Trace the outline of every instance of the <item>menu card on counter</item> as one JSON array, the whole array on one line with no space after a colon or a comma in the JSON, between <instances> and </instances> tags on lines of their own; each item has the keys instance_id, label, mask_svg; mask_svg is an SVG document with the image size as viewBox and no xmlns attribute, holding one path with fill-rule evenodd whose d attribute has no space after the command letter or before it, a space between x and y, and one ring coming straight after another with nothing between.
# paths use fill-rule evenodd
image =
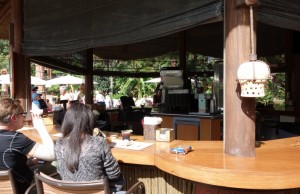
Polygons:
<instances>
[{"instance_id":1,"label":"menu card on counter","mask_svg":"<svg viewBox=\"0 0 300 194\"><path fill-rule=\"evenodd\" d=\"M155 143L146 142L130 141L118 140L114 140L110 143L110 147L115 148L127 149L136 150L141 150L154 144Z\"/></svg>"}]
</instances>

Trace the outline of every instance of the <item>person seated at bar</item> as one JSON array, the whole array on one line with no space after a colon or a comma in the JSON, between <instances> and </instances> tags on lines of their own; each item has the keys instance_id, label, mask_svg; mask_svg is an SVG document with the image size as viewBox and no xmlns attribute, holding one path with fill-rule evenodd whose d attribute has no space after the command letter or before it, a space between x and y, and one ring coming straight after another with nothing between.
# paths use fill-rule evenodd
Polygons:
<instances>
[{"instance_id":1,"label":"person seated at bar","mask_svg":"<svg viewBox=\"0 0 300 194\"><path fill-rule=\"evenodd\" d=\"M63 180L72 181L82 181L99 180L108 177L111 186L110 190L114 192L123 189L123 177L121 174L118 162L112 155L110 148L105 139L101 136L93 136L93 129L94 125L93 120L93 113L90 107L81 103L75 103L67 109L61 129L63 136L56 141L55 149L55 153L57 161L57 171Z\"/></svg>"},{"instance_id":2,"label":"person seated at bar","mask_svg":"<svg viewBox=\"0 0 300 194\"><path fill-rule=\"evenodd\" d=\"M43 123L43 121L39 114L33 111L32 116L33 127L37 130L42 140L42 143L38 143L30 139L21 133L16 131L22 128L24 124L26 112L24 112L19 100L15 100L7 98L0 100L0 143L1 141L0 150L0 170L12 169L13 177L16 184L17 194L23 194L33 181L33 173L29 165L35 165L39 163L37 159L49 161L53 161L55 159L54 148L54 144L48 132Z\"/></svg>"}]
</instances>

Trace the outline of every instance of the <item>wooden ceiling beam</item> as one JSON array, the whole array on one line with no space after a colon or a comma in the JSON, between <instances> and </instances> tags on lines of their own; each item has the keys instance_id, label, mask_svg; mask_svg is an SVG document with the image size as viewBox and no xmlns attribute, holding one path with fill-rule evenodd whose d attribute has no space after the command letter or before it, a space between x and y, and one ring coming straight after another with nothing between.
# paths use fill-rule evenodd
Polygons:
<instances>
[{"instance_id":1,"label":"wooden ceiling beam","mask_svg":"<svg viewBox=\"0 0 300 194\"><path fill-rule=\"evenodd\" d=\"M87 71L85 68L83 68L75 66L69 64L53 58L45 56L37 56L31 58L31 61L46 67L53 69L74 74L82 75L86 75Z\"/></svg>"},{"instance_id":2,"label":"wooden ceiling beam","mask_svg":"<svg viewBox=\"0 0 300 194\"><path fill-rule=\"evenodd\" d=\"M93 74L95 75L102 76L108 76L125 77L134 77L138 78L139 77L143 78L150 77L159 77L160 75L160 73L158 72L131 72L109 71L97 70L93 70Z\"/></svg>"},{"instance_id":3,"label":"wooden ceiling beam","mask_svg":"<svg viewBox=\"0 0 300 194\"><path fill-rule=\"evenodd\" d=\"M93 70L93 75L100 76L104 76L126 77L144 78L156 77L160 77L160 72L127 72L121 71L123 72L117 71L105 71L101 70L97 69L99 70ZM214 72L212 71L207 71L205 72L187 72L187 75L190 76L196 76L194 75L200 76L204 76L204 74L209 77L214 75Z\"/></svg>"}]
</instances>

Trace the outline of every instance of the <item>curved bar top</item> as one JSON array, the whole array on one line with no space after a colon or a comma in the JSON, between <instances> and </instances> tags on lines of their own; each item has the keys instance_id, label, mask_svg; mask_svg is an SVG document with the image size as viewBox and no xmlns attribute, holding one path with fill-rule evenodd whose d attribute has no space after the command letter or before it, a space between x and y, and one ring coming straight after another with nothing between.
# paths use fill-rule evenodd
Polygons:
<instances>
[{"instance_id":1,"label":"curved bar top","mask_svg":"<svg viewBox=\"0 0 300 194\"><path fill-rule=\"evenodd\" d=\"M218 186L243 189L268 190L274 190L300 188L300 136L296 137L266 141L262 144L260 148L256 148L256 157L239 157L223 154L223 141L189 141L175 140L169 143L165 142L156 142L151 146L139 151L116 148L112 148L112 152L119 162L130 164L154 166L165 172L181 178L201 183ZM180 146L186 146L191 145L194 149L186 155L179 155L170 153L168 149ZM32 128L23 130L19 130L32 139L39 142L41 141L36 130ZM47 127L49 133L53 134L58 133L54 125ZM132 140L144 141L142 136L132 136ZM53 135L52 138L57 139L58 137Z\"/></svg>"},{"instance_id":2,"label":"curved bar top","mask_svg":"<svg viewBox=\"0 0 300 194\"><path fill-rule=\"evenodd\" d=\"M176 117L177 116L186 117L190 117L194 118L194 117L198 118L202 118L217 119L221 118L224 115L219 114L215 114L203 113L191 112L188 114L184 114L168 113L152 112L151 111L151 115L154 116L172 116Z\"/></svg>"},{"instance_id":3,"label":"curved bar top","mask_svg":"<svg viewBox=\"0 0 300 194\"><path fill-rule=\"evenodd\" d=\"M169 143L163 142L157 142L153 145L140 151L126 150L113 148L112 151L114 156L121 162L129 164L133 164L150 165L155 166L161 170L176 176L186 179L201 183L232 188L249 189L263 189L272 190L300 188L300 137L295 137L291 138L281 139L264 142L261 147L256 149L256 157L239 157L228 155L223 153L223 141L185 141L175 140ZM173 147L191 145L194 150L186 155L179 155L170 153L169 149Z\"/></svg>"}]
</instances>

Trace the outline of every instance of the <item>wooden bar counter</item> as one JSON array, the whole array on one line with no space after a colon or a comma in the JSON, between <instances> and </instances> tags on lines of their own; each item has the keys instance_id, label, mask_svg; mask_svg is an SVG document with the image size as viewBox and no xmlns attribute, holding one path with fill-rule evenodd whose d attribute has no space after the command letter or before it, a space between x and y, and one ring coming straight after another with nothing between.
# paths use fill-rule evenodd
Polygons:
<instances>
[{"instance_id":1,"label":"wooden bar counter","mask_svg":"<svg viewBox=\"0 0 300 194\"><path fill-rule=\"evenodd\" d=\"M256 149L257 156L252 158L234 157L223 153L223 142L217 141L183 141L175 140L170 143L156 142L155 146L152 146L141 151L133 151L116 149L112 149L113 154L120 162L124 160L126 164L140 164L153 166L166 173L188 180L195 182L194 188L192 193L199 193L198 190L207 190L217 192L226 190L227 192L238 193L244 193L249 189L249 193L260 190L266 191L267 190L272 190L272 193L287 193L286 188L291 193L298 193L300 186L300 136L291 138L266 141L261 147ZM170 154L169 149L174 147L189 145L193 147L193 151L185 155ZM150 160L144 161L146 155L147 157L154 148L154 163ZM218 187L209 186L207 185L214 185ZM274 191L276 190L286 190L284 191ZM140 158L140 162L136 161ZM133 159L134 162L129 161ZM233 190L228 188L235 188ZM241 191L235 189L242 189Z\"/></svg>"},{"instance_id":2,"label":"wooden bar counter","mask_svg":"<svg viewBox=\"0 0 300 194\"><path fill-rule=\"evenodd\" d=\"M151 112L151 115L154 116L161 117L162 119L161 128L174 128L176 132L177 139L184 140L221 140L221 123L222 115L213 115L197 113L181 114L163 113L155 112ZM192 124L187 124L190 122ZM179 122L182 121L184 122Z\"/></svg>"},{"instance_id":3,"label":"wooden bar counter","mask_svg":"<svg viewBox=\"0 0 300 194\"><path fill-rule=\"evenodd\" d=\"M256 148L256 157L235 157L223 153L223 141L191 141L175 140L169 143L165 142L157 142L151 141L155 144L139 151L126 149L112 148L112 152L119 162L127 182L128 187L138 180L144 181L148 193L155 193L159 194L168 193L203 193L207 192L214 193L281 193L300 193L300 137L293 137L291 138L281 139L266 141L258 148ZM170 153L169 149L174 147L191 145L194 149L186 155L179 155ZM37 140L37 136L35 136L33 131L27 130L23 130L24 134ZM142 136L132 136L132 140L144 141ZM52 133L56 131L48 127L49 132Z\"/></svg>"}]
</instances>

